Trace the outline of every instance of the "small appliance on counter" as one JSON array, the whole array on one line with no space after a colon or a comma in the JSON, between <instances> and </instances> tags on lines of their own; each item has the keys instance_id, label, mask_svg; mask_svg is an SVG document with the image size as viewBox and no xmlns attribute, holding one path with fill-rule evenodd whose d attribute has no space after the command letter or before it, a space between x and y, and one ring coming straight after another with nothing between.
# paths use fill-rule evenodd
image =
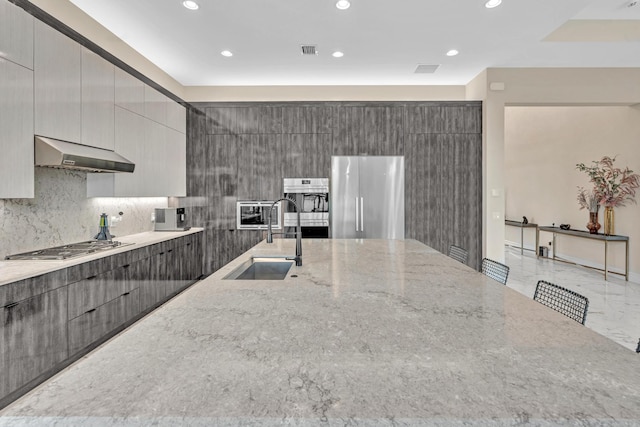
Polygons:
<instances>
[{"instance_id":1,"label":"small appliance on counter","mask_svg":"<svg viewBox=\"0 0 640 427\"><path fill-rule=\"evenodd\" d=\"M99 240L105 240L110 241L112 240L112 236L110 233L108 226L108 217L106 213L102 213L100 217L99 226L99 230L98 234L94 237L94 239Z\"/></svg>"},{"instance_id":2,"label":"small appliance on counter","mask_svg":"<svg viewBox=\"0 0 640 427\"><path fill-rule=\"evenodd\" d=\"M185 208L155 208L155 224L154 231L185 231L192 228L186 225L186 217Z\"/></svg>"}]
</instances>

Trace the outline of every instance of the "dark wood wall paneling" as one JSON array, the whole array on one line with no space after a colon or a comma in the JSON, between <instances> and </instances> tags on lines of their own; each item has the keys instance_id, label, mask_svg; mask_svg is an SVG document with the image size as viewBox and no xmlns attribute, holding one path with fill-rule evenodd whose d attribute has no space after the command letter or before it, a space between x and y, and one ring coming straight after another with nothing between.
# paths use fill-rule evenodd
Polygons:
<instances>
[{"instance_id":1,"label":"dark wood wall paneling","mask_svg":"<svg viewBox=\"0 0 640 427\"><path fill-rule=\"evenodd\" d=\"M282 177L331 177L331 155L405 155L405 185L406 237L416 239L445 253L451 243L464 247L470 251L469 265L478 269L482 254L482 108L480 102L331 102L293 103L198 103L189 112L187 126L188 198L194 225L205 225L205 272L211 273L260 241L265 233L257 231L236 231L236 200L271 200L282 196Z\"/></svg>"}]
</instances>

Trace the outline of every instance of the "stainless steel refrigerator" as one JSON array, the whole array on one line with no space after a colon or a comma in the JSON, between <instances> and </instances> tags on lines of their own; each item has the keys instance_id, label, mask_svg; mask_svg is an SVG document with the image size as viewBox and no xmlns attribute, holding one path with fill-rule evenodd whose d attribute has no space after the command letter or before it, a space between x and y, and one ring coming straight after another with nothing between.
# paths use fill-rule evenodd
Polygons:
<instances>
[{"instance_id":1,"label":"stainless steel refrigerator","mask_svg":"<svg viewBox=\"0 0 640 427\"><path fill-rule=\"evenodd\" d=\"M361 238L404 239L404 156L332 156L330 219L330 232L332 238Z\"/></svg>"}]
</instances>

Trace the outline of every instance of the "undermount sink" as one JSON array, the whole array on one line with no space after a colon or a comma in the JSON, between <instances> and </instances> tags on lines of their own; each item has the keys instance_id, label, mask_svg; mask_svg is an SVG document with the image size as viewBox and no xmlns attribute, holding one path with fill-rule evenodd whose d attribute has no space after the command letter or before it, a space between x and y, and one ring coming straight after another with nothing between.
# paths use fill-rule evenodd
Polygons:
<instances>
[{"instance_id":1,"label":"undermount sink","mask_svg":"<svg viewBox=\"0 0 640 427\"><path fill-rule=\"evenodd\" d=\"M287 275L293 263L293 260L289 260L284 257L252 257L223 278L223 280L283 280Z\"/></svg>"}]
</instances>

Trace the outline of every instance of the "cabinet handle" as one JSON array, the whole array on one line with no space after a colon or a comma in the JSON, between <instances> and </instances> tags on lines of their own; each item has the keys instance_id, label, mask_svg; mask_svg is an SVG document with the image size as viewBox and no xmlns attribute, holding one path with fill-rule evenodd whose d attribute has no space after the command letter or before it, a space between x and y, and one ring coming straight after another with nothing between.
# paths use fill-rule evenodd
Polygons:
<instances>
[{"instance_id":1,"label":"cabinet handle","mask_svg":"<svg viewBox=\"0 0 640 427\"><path fill-rule=\"evenodd\" d=\"M122 296L126 296L130 294L130 292L125 292L127 293L123 293Z\"/></svg>"},{"instance_id":2,"label":"cabinet handle","mask_svg":"<svg viewBox=\"0 0 640 427\"><path fill-rule=\"evenodd\" d=\"M166 253L164 252L160 252L159 255L163 255Z\"/></svg>"},{"instance_id":3,"label":"cabinet handle","mask_svg":"<svg viewBox=\"0 0 640 427\"><path fill-rule=\"evenodd\" d=\"M121 267L123 268L129 268L130 266L130 264L126 264Z\"/></svg>"},{"instance_id":4,"label":"cabinet handle","mask_svg":"<svg viewBox=\"0 0 640 427\"><path fill-rule=\"evenodd\" d=\"M174 250L170 249L166 252L170 253Z\"/></svg>"},{"instance_id":5,"label":"cabinet handle","mask_svg":"<svg viewBox=\"0 0 640 427\"><path fill-rule=\"evenodd\" d=\"M14 303L10 303L4 306L5 309L10 309L20 304L18 303L20 302L12 302Z\"/></svg>"},{"instance_id":6,"label":"cabinet handle","mask_svg":"<svg viewBox=\"0 0 640 427\"><path fill-rule=\"evenodd\" d=\"M94 308L92 309L91 309L87 311L86 311L85 315L87 313L91 313L97 310Z\"/></svg>"},{"instance_id":7,"label":"cabinet handle","mask_svg":"<svg viewBox=\"0 0 640 427\"><path fill-rule=\"evenodd\" d=\"M186 246L190 246L191 244L192 243L187 243Z\"/></svg>"},{"instance_id":8,"label":"cabinet handle","mask_svg":"<svg viewBox=\"0 0 640 427\"><path fill-rule=\"evenodd\" d=\"M93 275L88 277L87 276L86 280L92 280L96 278L97 276L98 275Z\"/></svg>"}]
</instances>

